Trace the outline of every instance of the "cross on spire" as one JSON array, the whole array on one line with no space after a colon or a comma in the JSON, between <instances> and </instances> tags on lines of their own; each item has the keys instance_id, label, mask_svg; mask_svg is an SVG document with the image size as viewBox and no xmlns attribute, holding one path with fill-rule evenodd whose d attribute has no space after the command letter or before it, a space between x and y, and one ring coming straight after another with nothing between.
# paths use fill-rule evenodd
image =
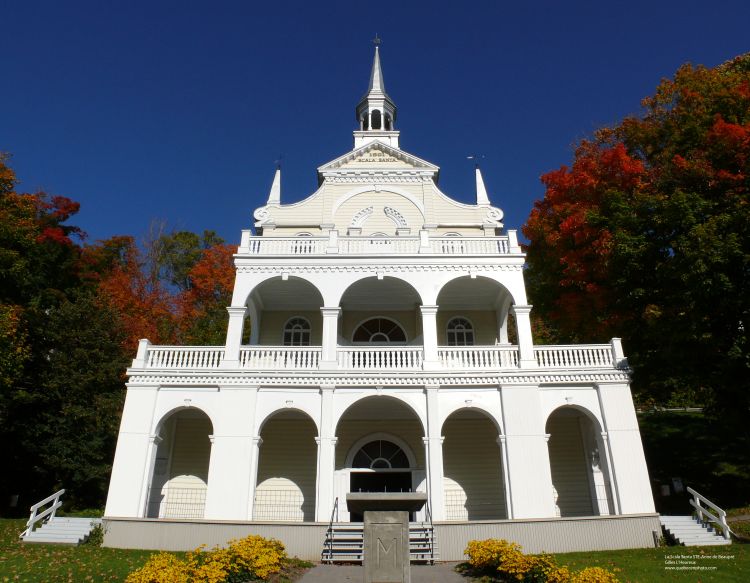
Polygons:
<instances>
[{"instance_id":1,"label":"cross on spire","mask_svg":"<svg viewBox=\"0 0 750 583\"><path fill-rule=\"evenodd\" d=\"M381 44L382 41L381 40L376 33L375 37L372 40L373 44L377 47Z\"/></svg>"}]
</instances>

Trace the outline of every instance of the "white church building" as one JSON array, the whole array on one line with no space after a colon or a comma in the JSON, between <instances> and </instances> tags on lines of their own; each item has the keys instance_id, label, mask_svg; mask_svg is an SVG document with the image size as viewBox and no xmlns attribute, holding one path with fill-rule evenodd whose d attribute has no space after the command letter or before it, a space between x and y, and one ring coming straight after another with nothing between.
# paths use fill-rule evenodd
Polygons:
<instances>
[{"instance_id":1,"label":"white church building","mask_svg":"<svg viewBox=\"0 0 750 583\"><path fill-rule=\"evenodd\" d=\"M652 546L654 530L660 532L629 384L629 371L619 339L597 345L535 345L524 281L524 255L514 230L503 230L503 212L490 201L478 167L474 205L455 201L438 188L439 167L401 149L396 105L385 89L377 45L369 85L357 107L353 149L317 169L318 189L302 201L283 201L278 168L265 206L254 211L254 230L243 231L235 259L236 277L224 346L156 346L143 339L131 367L105 514L105 545L125 547L185 549L253 532L280 538L293 555L319 559L332 532L363 520L345 507L348 491L423 491L429 496L427 507L411 518L436 534L440 559L459 560L468 539L499 537L520 541L528 552Z\"/></svg>"}]
</instances>

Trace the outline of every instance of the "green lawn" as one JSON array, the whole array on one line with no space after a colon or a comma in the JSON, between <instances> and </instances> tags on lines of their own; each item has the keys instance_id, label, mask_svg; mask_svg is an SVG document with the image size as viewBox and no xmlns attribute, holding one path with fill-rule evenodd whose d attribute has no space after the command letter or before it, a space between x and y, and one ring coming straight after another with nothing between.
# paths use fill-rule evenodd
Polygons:
<instances>
[{"instance_id":1,"label":"green lawn","mask_svg":"<svg viewBox=\"0 0 750 583\"><path fill-rule=\"evenodd\" d=\"M11 582L51 583L58 582L84 583L89 582L123 581L130 572L142 566L154 551L113 549L98 547L91 545L71 546L32 544L21 543L17 536L24 528L25 520L17 519L0 519L0 583ZM293 559L288 562L282 573L275 578L273 583L282 583L295 580L311 564Z\"/></svg>"}]
</instances>

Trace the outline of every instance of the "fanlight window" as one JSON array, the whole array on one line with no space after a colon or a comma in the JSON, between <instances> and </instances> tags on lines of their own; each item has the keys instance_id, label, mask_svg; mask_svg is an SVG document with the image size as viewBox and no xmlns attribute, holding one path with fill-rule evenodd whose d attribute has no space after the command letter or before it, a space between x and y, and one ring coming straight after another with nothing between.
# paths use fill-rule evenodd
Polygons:
<instances>
[{"instance_id":1,"label":"fanlight window","mask_svg":"<svg viewBox=\"0 0 750 583\"><path fill-rule=\"evenodd\" d=\"M351 467L356 468L385 469L406 468L410 468L408 458L402 449L394 443L384 440L375 440L364 445L355 455Z\"/></svg>"},{"instance_id":2,"label":"fanlight window","mask_svg":"<svg viewBox=\"0 0 750 583\"><path fill-rule=\"evenodd\" d=\"M474 345L474 333L472 324L466 318L453 318L448 322L447 329L447 344L450 346L470 346Z\"/></svg>"},{"instance_id":3,"label":"fanlight window","mask_svg":"<svg viewBox=\"0 0 750 583\"><path fill-rule=\"evenodd\" d=\"M283 346L310 346L311 330L309 321L304 318L296 317L289 320L284 327L283 336Z\"/></svg>"},{"instance_id":4,"label":"fanlight window","mask_svg":"<svg viewBox=\"0 0 750 583\"><path fill-rule=\"evenodd\" d=\"M358 343L381 344L402 343L406 343L406 334L399 324L392 320L384 318L372 318L359 326L354 333L353 338L353 342Z\"/></svg>"}]
</instances>

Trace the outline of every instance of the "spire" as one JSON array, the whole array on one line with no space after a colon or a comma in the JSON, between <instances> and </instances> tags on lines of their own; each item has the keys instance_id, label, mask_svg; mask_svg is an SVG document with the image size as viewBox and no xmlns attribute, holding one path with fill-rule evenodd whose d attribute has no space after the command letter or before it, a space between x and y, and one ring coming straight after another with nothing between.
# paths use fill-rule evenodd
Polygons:
<instances>
[{"instance_id":1,"label":"spire","mask_svg":"<svg viewBox=\"0 0 750 583\"><path fill-rule=\"evenodd\" d=\"M268 197L267 204L280 204L281 192L281 168L280 164L277 166L272 184Z\"/></svg>"},{"instance_id":2,"label":"spire","mask_svg":"<svg viewBox=\"0 0 750 583\"><path fill-rule=\"evenodd\" d=\"M375 50L368 88L366 93L360 100L356 107L356 117L359 124L359 132L371 134L368 136L359 136L359 142L355 139L355 145L361 145L373 139L378 139L398 148L398 141L397 134L394 130L394 123L396 119L396 105L385 91L384 80L379 51L380 39L376 36L374 40ZM378 131L378 136L371 135Z\"/></svg>"},{"instance_id":3,"label":"spire","mask_svg":"<svg viewBox=\"0 0 750 583\"><path fill-rule=\"evenodd\" d=\"M489 206L490 203L485 185L483 179L480 168L478 162L475 166L476 184L476 204L479 206Z\"/></svg>"},{"instance_id":4,"label":"spire","mask_svg":"<svg viewBox=\"0 0 750 583\"><path fill-rule=\"evenodd\" d=\"M375 53L371 73L367 95L368 97L375 93L386 96L385 88L379 54L379 40L376 35L377 42L375 46Z\"/></svg>"}]
</instances>

